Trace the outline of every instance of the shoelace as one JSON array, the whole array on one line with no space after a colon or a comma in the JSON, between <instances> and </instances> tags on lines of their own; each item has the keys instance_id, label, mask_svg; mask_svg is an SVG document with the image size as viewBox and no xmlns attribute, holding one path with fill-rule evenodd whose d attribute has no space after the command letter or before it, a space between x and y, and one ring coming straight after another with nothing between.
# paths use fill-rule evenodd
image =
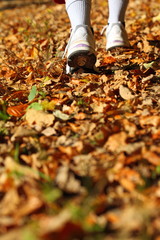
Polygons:
<instances>
[{"instance_id":1,"label":"shoelace","mask_svg":"<svg viewBox=\"0 0 160 240\"><path fill-rule=\"evenodd\" d=\"M106 30L108 26L109 25L105 25L102 29L100 33L102 36Z\"/></svg>"},{"instance_id":2,"label":"shoelace","mask_svg":"<svg viewBox=\"0 0 160 240\"><path fill-rule=\"evenodd\" d=\"M109 25L109 23L103 27L101 32L101 36L102 34L103 36L105 29L106 31ZM119 23L114 23L114 25L118 24L122 24L125 29L125 22L117 22Z\"/></svg>"}]
</instances>

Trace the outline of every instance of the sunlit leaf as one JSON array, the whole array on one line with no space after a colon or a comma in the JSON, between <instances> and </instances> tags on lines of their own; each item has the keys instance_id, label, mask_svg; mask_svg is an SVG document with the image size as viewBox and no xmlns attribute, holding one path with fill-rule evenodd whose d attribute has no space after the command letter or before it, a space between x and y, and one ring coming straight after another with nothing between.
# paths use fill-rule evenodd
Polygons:
<instances>
[{"instance_id":1,"label":"sunlit leaf","mask_svg":"<svg viewBox=\"0 0 160 240\"><path fill-rule=\"evenodd\" d=\"M70 119L71 117L67 114L66 114L59 110L57 110L53 112L54 116L64 121L66 121Z\"/></svg>"},{"instance_id":2,"label":"sunlit leaf","mask_svg":"<svg viewBox=\"0 0 160 240\"><path fill-rule=\"evenodd\" d=\"M28 96L28 101L30 102L31 101L36 97L37 93L37 89L36 85L33 85L30 92Z\"/></svg>"},{"instance_id":3,"label":"sunlit leaf","mask_svg":"<svg viewBox=\"0 0 160 240\"><path fill-rule=\"evenodd\" d=\"M28 104L20 104L22 105L12 106L7 108L7 113L12 116L18 117L22 117L25 113L28 106Z\"/></svg>"},{"instance_id":4,"label":"sunlit leaf","mask_svg":"<svg viewBox=\"0 0 160 240\"><path fill-rule=\"evenodd\" d=\"M29 109L42 110L43 110L43 106L39 103L38 102L34 102L30 104L28 108Z\"/></svg>"}]
</instances>

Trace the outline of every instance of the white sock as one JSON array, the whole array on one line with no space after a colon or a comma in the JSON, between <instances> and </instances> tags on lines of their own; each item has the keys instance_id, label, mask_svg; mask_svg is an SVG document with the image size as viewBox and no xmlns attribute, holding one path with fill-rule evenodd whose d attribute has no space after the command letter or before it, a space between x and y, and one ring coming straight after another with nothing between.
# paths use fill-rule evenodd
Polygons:
<instances>
[{"instance_id":1,"label":"white sock","mask_svg":"<svg viewBox=\"0 0 160 240\"><path fill-rule=\"evenodd\" d=\"M125 15L126 11L129 1L130 0L108 0L109 10L109 14L108 23L116 23L120 21L120 22L124 22L125 20Z\"/></svg>"},{"instance_id":2,"label":"white sock","mask_svg":"<svg viewBox=\"0 0 160 240\"><path fill-rule=\"evenodd\" d=\"M86 25L91 26L90 21L90 16L91 4L91 0L66 0L66 10L68 14L70 21L72 29L73 29L78 25Z\"/></svg>"}]
</instances>

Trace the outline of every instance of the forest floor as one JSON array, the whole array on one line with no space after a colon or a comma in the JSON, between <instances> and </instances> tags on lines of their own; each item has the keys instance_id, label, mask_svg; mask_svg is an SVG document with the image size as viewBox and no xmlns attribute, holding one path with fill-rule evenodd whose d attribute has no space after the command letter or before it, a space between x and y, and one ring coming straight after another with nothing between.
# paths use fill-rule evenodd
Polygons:
<instances>
[{"instance_id":1,"label":"forest floor","mask_svg":"<svg viewBox=\"0 0 160 240\"><path fill-rule=\"evenodd\" d=\"M126 27L132 47L128 49L118 49L106 52L105 47L105 36L100 34L107 22L108 12L107 0L93 0L92 23L95 35L97 50L97 61L98 73L77 73L70 75L65 74L65 65L66 59L62 57L70 32L70 24L65 10L65 6L56 4L51 1L17 1L0 1L0 240L138 240L160 240L160 84L160 17L159 10L160 0L130 0L126 18Z\"/></svg>"}]
</instances>

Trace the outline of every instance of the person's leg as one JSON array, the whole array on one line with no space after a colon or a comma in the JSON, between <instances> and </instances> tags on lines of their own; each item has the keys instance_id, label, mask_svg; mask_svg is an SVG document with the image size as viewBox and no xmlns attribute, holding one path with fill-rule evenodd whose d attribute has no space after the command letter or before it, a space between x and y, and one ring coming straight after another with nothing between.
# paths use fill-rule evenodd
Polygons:
<instances>
[{"instance_id":1,"label":"person's leg","mask_svg":"<svg viewBox=\"0 0 160 240\"><path fill-rule=\"evenodd\" d=\"M108 23L115 23L120 22L124 23L125 19L125 15L126 11L129 1L130 0L108 0L109 10L109 14Z\"/></svg>"},{"instance_id":2,"label":"person's leg","mask_svg":"<svg viewBox=\"0 0 160 240\"><path fill-rule=\"evenodd\" d=\"M129 0L108 0L109 14L107 31L106 32L107 43L106 46L107 50L110 49L117 47L130 47L130 42L129 44L127 33L125 29L125 15Z\"/></svg>"},{"instance_id":3,"label":"person's leg","mask_svg":"<svg viewBox=\"0 0 160 240\"><path fill-rule=\"evenodd\" d=\"M66 9L68 16L69 17L72 29L73 29L78 25L86 25L90 26L90 18L91 4L91 0L66 0Z\"/></svg>"},{"instance_id":4,"label":"person's leg","mask_svg":"<svg viewBox=\"0 0 160 240\"><path fill-rule=\"evenodd\" d=\"M92 28L91 30L90 16L91 4L91 0L67 0L66 3L66 9L68 16L70 20L72 30L71 33L70 39L68 43L67 50L67 72L70 72L70 69L88 68L91 69L93 68L96 61L95 48L95 43Z\"/></svg>"}]
</instances>

